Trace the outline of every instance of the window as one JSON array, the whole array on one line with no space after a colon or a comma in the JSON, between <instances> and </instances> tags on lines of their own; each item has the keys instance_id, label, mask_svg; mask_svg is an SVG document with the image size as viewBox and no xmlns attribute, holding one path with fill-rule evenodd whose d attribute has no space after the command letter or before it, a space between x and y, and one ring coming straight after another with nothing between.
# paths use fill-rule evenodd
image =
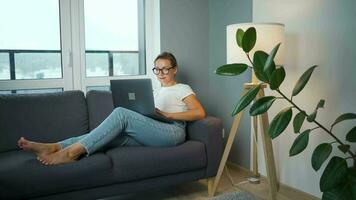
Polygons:
<instances>
[{"instance_id":1,"label":"window","mask_svg":"<svg viewBox=\"0 0 356 200\"><path fill-rule=\"evenodd\" d=\"M84 14L85 36L85 76L83 76L83 84L86 86L103 86L102 82L106 79L111 79L111 77L126 76L137 76L145 74L145 65L144 26L144 1L140 0L106 0L104 4L102 0L84 0ZM109 85L107 83L103 85Z\"/></svg>"},{"instance_id":2,"label":"window","mask_svg":"<svg viewBox=\"0 0 356 200\"><path fill-rule=\"evenodd\" d=\"M61 54L59 50L18 50L17 49L17 53L10 51L10 58L13 54L14 59L15 79L37 79L58 78L62 78L61 59Z\"/></svg>"},{"instance_id":3,"label":"window","mask_svg":"<svg viewBox=\"0 0 356 200\"><path fill-rule=\"evenodd\" d=\"M139 6L138 1L128 0L108 0L103 4L101 0L84 0L84 7L86 59L86 66L87 76L95 76L95 72L98 71L98 76L105 74L106 76L125 75L139 75L139 55L139 39L138 32L139 26L143 27L143 23L140 24L138 20L139 10ZM95 59L90 58L93 56L100 57L101 62L96 65Z\"/></svg>"},{"instance_id":4,"label":"window","mask_svg":"<svg viewBox=\"0 0 356 200\"><path fill-rule=\"evenodd\" d=\"M20 90L4 91L0 91L0 94L12 94L10 93L15 94L13 93L22 94L39 93L48 93L57 92L61 92L64 90L61 88L52 88L50 89L30 89Z\"/></svg>"},{"instance_id":5,"label":"window","mask_svg":"<svg viewBox=\"0 0 356 200\"><path fill-rule=\"evenodd\" d=\"M97 0L1 0L0 5L0 91L4 92L21 93L33 91L39 92L78 89L86 92L88 88L106 88L110 79L131 76L146 76L146 59L153 60L152 55L158 55L157 44L147 39L146 33L159 35L149 26L145 24L146 16L154 16L156 21L160 19L156 15L152 15L152 11L148 10L149 14L146 15L145 7L152 9L154 4L156 11L160 0L152 0L147 3L143 0L107 0L103 1ZM147 57L146 50L150 45L152 50ZM148 19L149 24L154 20Z\"/></svg>"},{"instance_id":6,"label":"window","mask_svg":"<svg viewBox=\"0 0 356 200\"><path fill-rule=\"evenodd\" d=\"M6 80L10 79L10 66L9 57L9 53L5 52L6 51L2 52L0 50L0 80Z\"/></svg>"},{"instance_id":7,"label":"window","mask_svg":"<svg viewBox=\"0 0 356 200\"><path fill-rule=\"evenodd\" d=\"M9 79L13 80L20 79L34 79L57 78L62 78L60 43L59 7L58 0L38 0L34 1L18 0L2 0L0 8L0 22L1 26L0 39L0 79ZM17 6L21 4L23 6Z\"/></svg>"},{"instance_id":8,"label":"window","mask_svg":"<svg viewBox=\"0 0 356 200\"><path fill-rule=\"evenodd\" d=\"M109 91L110 91L110 86L106 85L104 86L88 86L86 90L87 91L94 90Z\"/></svg>"},{"instance_id":9,"label":"window","mask_svg":"<svg viewBox=\"0 0 356 200\"><path fill-rule=\"evenodd\" d=\"M51 89L31 89L19 90L13 91L13 93L22 94L26 94L41 93L47 93L60 92L64 90L61 88L53 88Z\"/></svg>"},{"instance_id":10,"label":"window","mask_svg":"<svg viewBox=\"0 0 356 200\"><path fill-rule=\"evenodd\" d=\"M11 94L11 91L1 91L0 89L0 94Z\"/></svg>"}]
</instances>

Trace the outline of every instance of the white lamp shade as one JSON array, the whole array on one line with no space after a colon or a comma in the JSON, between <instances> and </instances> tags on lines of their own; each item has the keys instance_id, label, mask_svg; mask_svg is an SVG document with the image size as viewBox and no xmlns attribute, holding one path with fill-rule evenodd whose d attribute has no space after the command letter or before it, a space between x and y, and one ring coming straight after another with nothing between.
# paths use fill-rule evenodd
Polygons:
<instances>
[{"instance_id":1,"label":"white lamp shade","mask_svg":"<svg viewBox=\"0 0 356 200\"><path fill-rule=\"evenodd\" d=\"M284 49L284 40L285 42L284 33L284 25L277 23L243 23L241 24L233 24L227 26L227 64L236 63L244 63L250 66L252 66L242 48L238 47L236 40L236 32L239 28L245 31L250 27L254 27L256 29L256 33L257 37L255 46L249 53L251 60L252 60L255 51L262 50L269 54L274 47L279 43L281 44L276 55L274 60L276 65L283 65Z\"/></svg>"}]
</instances>

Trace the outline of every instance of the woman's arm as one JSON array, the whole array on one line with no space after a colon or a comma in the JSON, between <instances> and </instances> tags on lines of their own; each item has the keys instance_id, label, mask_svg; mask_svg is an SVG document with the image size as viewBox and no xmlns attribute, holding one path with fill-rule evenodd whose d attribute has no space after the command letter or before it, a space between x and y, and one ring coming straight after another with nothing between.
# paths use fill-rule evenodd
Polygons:
<instances>
[{"instance_id":1,"label":"woman's arm","mask_svg":"<svg viewBox=\"0 0 356 200\"><path fill-rule=\"evenodd\" d=\"M161 114L167 118L175 120L190 121L198 120L201 119L205 118L206 114L204 109L196 97L193 94L188 96L183 99L183 102L187 105L188 109L187 111L175 113L169 113L161 111L157 109L157 112Z\"/></svg>"}]
</instances>

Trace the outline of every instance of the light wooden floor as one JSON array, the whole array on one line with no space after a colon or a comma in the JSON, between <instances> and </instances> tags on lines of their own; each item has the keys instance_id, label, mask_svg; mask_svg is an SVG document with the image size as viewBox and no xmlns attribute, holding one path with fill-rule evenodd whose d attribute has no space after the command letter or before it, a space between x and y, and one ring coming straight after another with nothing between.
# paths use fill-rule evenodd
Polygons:
<instances>
[{"instance_id":1,"label":"light wooden floor","mask_svg":"<svg viewBox=\"0 0 356 200\"><path fill-rule=\"evenodd\" d=\"M209 199L207 192L207 180L201 180L195 182L187 183L180 185L172 187L158 189L151 191L125 195L104 199L107 200L138 200L142 199L149 200L205 200ZM265 200L269 200L268 186L265 179L261 178L261 184L252 184L247 181L247 178L251 176L250 172L234 165L229 164L228 168L236 187L234 187L228 177L225 170L222 177L216 195L237 191L244 191L249 193L254 196L258 199ZM277 198L279 200L318 200L318 198L297 190L290 188L286 186L280 185L280 189Z\"/></svg>"}]
</instances>

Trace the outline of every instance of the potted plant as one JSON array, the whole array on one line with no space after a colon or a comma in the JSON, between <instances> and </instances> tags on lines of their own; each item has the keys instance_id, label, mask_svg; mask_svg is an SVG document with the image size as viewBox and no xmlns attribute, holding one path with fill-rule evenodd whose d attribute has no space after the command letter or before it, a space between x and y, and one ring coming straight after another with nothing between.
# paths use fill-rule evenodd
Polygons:
<instances>
[{"instance_id":1,"label":"potted plant","mask_svg":"<svg viewBox=\"0 0 356 200\"><path fill-rule=\"evenodd\" d=\"M244 31L240 28L236 32L236 43L238 47L243 49L250 61L251 66L243 63L236 63L223 65L217 68L216 74L224 76L234 76L242 74L249 68L253 71L261 83L250 89L243 95L237 103L232 113L233 117L253 102L249 112L251 116L259 115L268 111L268 110L276 100L282 99L288 102L290 106L282 109L271 121L268 131L269 136L273 139L277 137L284 132L290 122L292 121L294 132L298 135L292 145L289 152L289 156L294 156L300 153L307 148L310 134L316 129L322 129L324 133L333 138L333 142L321 142L314 150L311 159L312 168L317 172L335 149L343 152L343 157L333 156L328 162L323 172L319 182L320 189L323 193L322 200L334 200L338 199L349 200L356 200L356 152L352 152L350 148L351 144L356 142L356 126L351 129L346 135L345 142L337 137L333 132L333 127L346 120L356 120L356 113L346 113L339 116L335 120L330 126L326 127L316 119L318 109L324 107L325 100L321 99L312 113L308 113L292 99L301 92L308 82L314 70L317 66L312 66L304 72L296 83L291 93L290 97L284 92L279 89L284 80L286 75L284 67L275 65L274 60L280 44L276 45L269 54L263 51L256 51L251 61L249 53L253 48L256 42L256 30L253 26ZM268 84L270 89L279 95L277 96L268 96L262 97L254 101L255 98L261 88L261 84ZM303 129L303 124L305 121L316 125L316 128L307 129ZM352 164L348 165L347 160L353 160ZM296 112L293 119L293 111Z\"/></svg>"}]
</instances>

